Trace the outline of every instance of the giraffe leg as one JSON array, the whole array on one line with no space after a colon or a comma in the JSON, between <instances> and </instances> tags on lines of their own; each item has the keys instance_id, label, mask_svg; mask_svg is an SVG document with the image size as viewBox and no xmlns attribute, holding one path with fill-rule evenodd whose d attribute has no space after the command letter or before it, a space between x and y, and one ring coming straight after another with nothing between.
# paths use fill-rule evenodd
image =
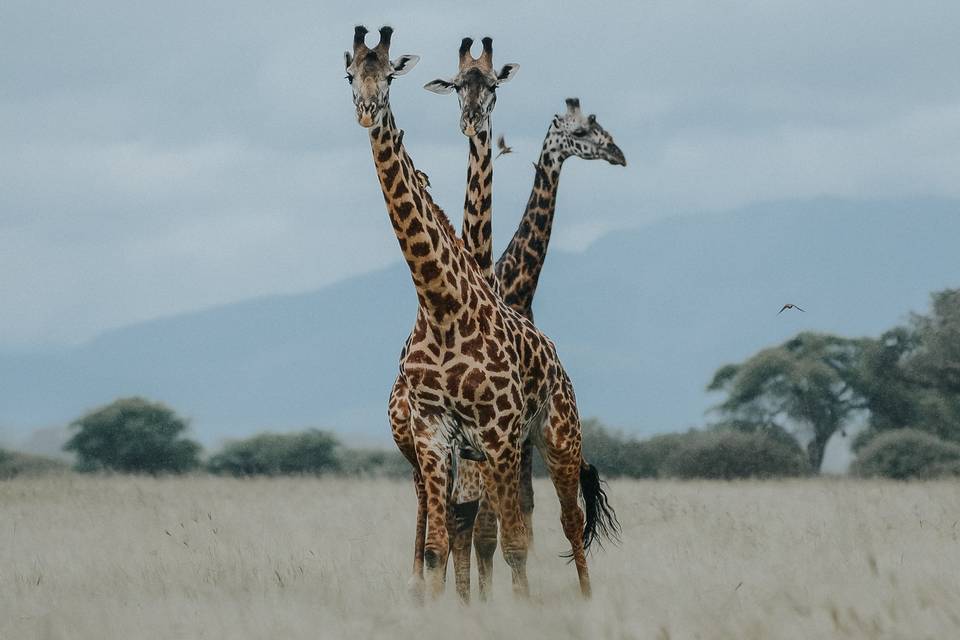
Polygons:
<instances>
[{"instance_id":1,"label":"giraffe leg","mask_svg":"<svg viewBox=\"0 0 960 640\"><path fill-rule=\"evenodd\" d=\"M502 554L512 573L513 589L515 596L529 597L529 587L526 574L527 540L520 503L519 477L520 473L520 448L507 448L491 460L484 467L485 490L498 517L500 528Z\"/></svg>"},{"instance_id":2,"label":"giraffe leg","mask_svg":"<svg viewBox=\"0 0 960 640\"><path fill-rule=\"evenodd\" d=\"M450 470L450 446L444 442L440 435L439 430L415 414L412 421L418 462L426 496L426 531L423 556L427 591L433 599L442 595L445 587L446 569L450 546L447 517L449 495L448 490Z\"/></svg>"},{"instance_id":3,"label":"giraffe leg","mask_svg":"<svg viewBox=\"0 0 960 640\"><path fill-rule=\"evenodd\" d=\"M388 415L395 444L413 468L413 478L417 499L417 511L413 569L407 588L414 600L419 603L423 603L425 590L424 581L424 546L426 530L426 517L427 511L426 494L416 455L410 420L410 410L407 385L398 377L391 391L388 407Z\"/></svg>"},{"instance_id":4,"label":"giraffe leg","mask_svg":"<svg viewBox=\"0 0 960 640\"><path fill-rule=\"evenodd\" d=\"M473 541L477 560L479 577L479 591L481 601L487 601L491 594L490 590L492 585L493 557L497 547L497 517L490 500L485 492L480 499L475 522Z\"/></svg>"},{"instance_id":5,"label":"giraffe leg","mask_svg":"<svg viewBox=\"0 0 960 640\"><path fill-rule=\"evenodd\" d=\"M532 515L534 507L534 497L532 481L533 443L531 438L528 438L524 441L521 453L520 484L520 502L528 544L528 549L532 549L534 536L532 522Z\"/></svg>"},{"instance_id":6,"label":"giraffe leg","mask_svg":"<svg viewBox=\"0 0 960 640\"><path fill-rule=\"evenodd\" d=\"M448 530L451 542L450 548L453 561L457 592L462 604L470 604L470 553L482 482L480 463L467 459L460 459L457 468L457 472L448 515ZM453 455L460 455L456 450Z\"/></svg>"},{"instance_id":7,"label":"giraffe leg","mask_svg":"<svg viewBox=\"0 0 960 640\"><path fill-rule=\"evenodd\" d=\"M451 504L448 517L448 530L451 542L450 551L453 559L456 588L460 601L464 604L469 604L471 594L470 573L471 561L470 556L473 533L473 525L478 506L478 501Z\"/></svg>"},{"instance_id":8,"label":"giraffe leg","mask_svg":"<svg viewBox=\"0 0 960 640\"><path fill-rule=\"evenodd\" d=\"M585 550L585 517L578 502L580 490L581 467L583 463L581 445L581 428L574 404L570 399L572 392L562 388L554 392L547 415L542 427L542 437L539 441L543 449L545 461L561 507L561 522L564 533L571 546L571 557L577 569L581 591L584 597L591 597L591 588Z\"/></svg>"}]
</instances>

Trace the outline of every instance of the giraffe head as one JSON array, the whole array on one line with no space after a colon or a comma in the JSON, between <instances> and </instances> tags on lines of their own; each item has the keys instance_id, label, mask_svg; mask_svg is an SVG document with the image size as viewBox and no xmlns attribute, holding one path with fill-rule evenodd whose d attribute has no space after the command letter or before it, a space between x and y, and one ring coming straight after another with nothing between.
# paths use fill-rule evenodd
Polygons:
<instances>
[{"instance_id":1,"label":"giraffe head","mask_svg":"<svg viewBox=\"0 0 960 640\"><path fill-rule=\"evenodd\" d=\"M345 52L346 79L352 87L353 97L358 121L362 127L371 127L380 117L389 103L389 89L393 78L406 73L415 66L419 59L417 55L403 55L392 61L388 58L392 28L388 26L380 27L380 42L373 48L368 48L365 43L366 27L356 26L353 44L353 53Z\"/></svg>"},{"instance_id":2,"label":"giraffe head","mask_svg":"<svg viewBox=\"0 0 960 640\"><path fill-rule=\"evenodd\" d=\"M626 162L623 152L614 142L612 136L598 123L595 114L585 115L581 111L579 98L567 98L567 112L563 115L556 115L551 126L559 139L555 143L558 151L563 158L574 156L586 159L603 159L612 164L626 166Z\"/></svg>"},{"instance_id":3,"label":"giraffe head","mask_svg":"<svg viewBox=\"0 0 960 640\"><path fill-rule=\"evenodd\" d=\"M425 85L427 90L440 94L447 94L456 89L461 107L460 127L463 133L468 136L475 136L481 131L488 131L490 126L490 117L496 102L496 90L498 86L510 80L520 67L516 64L505 64L498 73L493 69L492 54L492 38L486 37L482 39L483 50L479 58L473 58L470 49L474 41L469 37L462 40L459 51L459 66L457 75L449 80L437 79Z\"/></svg>"}]
</instances>

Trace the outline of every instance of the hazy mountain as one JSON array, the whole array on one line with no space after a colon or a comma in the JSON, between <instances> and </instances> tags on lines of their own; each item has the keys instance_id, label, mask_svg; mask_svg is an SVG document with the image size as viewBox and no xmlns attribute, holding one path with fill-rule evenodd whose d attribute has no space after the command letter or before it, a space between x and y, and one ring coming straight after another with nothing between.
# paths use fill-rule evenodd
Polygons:
<instances>
[{"instance_id":1,"label":"hazy mountain","mask_svg":"<svg viewBox=\"0 0 960 640\"><path fill-rule=\"evenodd\" d=\"M545 269L535 309L539 326L554 339L576 386L582 414L643 435L704 423L704 411L715 401L703 391L715 368L807 329L851 335L876 334L904 319L909 311L924 311L930 291L960 284L960 203L952 201L847 202L823 200L772 204L733 213L675 219L602 238L581 253L552 252ZM107 333L82 346L53 352L0 354L0 423L9 439L22 437L36 427L64 424L87 410L122 395L137 394L161 400L192 419L196 434L208 443L258 430L318 426L336 429L350 439L389 441L384 402L397 370L397 355L414 317L415 299L407 270L401 264L301 295L269 297L140 324ZM776 313L785 301L799 304L806 312Z\"/></svg>"}]
</instances>

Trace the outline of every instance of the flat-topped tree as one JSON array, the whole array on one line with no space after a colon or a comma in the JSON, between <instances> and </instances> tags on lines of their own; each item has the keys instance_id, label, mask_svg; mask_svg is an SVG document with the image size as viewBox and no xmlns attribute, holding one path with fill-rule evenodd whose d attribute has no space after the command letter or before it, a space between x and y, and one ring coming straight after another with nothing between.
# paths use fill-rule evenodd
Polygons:
<instances>
[{"instance_id":1,"label":"flat-topped tree","mask_svg":"<svg viewBox=\"0 0 960 640\"><path fill-rule=\"evenodd\" d=\"M364 46L365 28L356 28L353 55L347 54L346 63L360 124L368 128L375 165L393 227L416 288L419 304L416 323L401 360L400 375L408 388L414 452L426 511L426 527L423 558L431 594L443 592L449 544L447 528L447 493L452 446L460 439L484 455L484 490L500 523L503 556L511 568L515 593L526 595L529 590L526 575L527 540L519 501L520 449L528 434L534 431L561 503L561 520L585 595L590 591L585 551L598 533L615 528L615 518L606 504L597 471L582 458L580 425L572 386L561 364L553 344L526 319L508 307L494 292L440 210L433 207L398 132L389 104L389 83L398 70L408 70L410 62L388 60L390 29L381 29L381 41L374 50ZM577 502L580 490L586 506L586 517Z\"/></svg>"}]
</instances>

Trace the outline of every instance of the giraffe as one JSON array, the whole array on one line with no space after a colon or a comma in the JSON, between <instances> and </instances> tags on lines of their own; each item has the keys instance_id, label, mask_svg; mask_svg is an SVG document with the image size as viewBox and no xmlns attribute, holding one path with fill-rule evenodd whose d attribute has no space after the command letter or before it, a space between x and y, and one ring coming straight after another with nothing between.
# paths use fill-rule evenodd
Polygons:
<instances>
[{"instance_id":1,"label":"giraffe","mask_svg":"<svg viewBox=\"0 0 960 640\"><path fill-rule=\"evenodd\" d=\"M469 139L469 150L462 232L463 244L494 291L498 291L493 265L491 210L493 173L490 118L496 102L496 88L513 78L520 66L516 64L505 64L498 73L492 67L492 38L482 38L482 55L476 59L469 53L474 39L467 37L462 39L459 51L459 73L450 81L438 79L426 84L425 88L436 93L446 94L456 89L461 105L460 129ZM457 591L461 601L468 604L470 597L470 552L474 516L476 512L482 480L477 460L455 460L451 461L459 467L450 494L448 529ZM391 390L388 413L394 438L401 450L409 448L413 437L408 416L408 388L399 375ZM419 520L425 515L418 508L418 531L424 526ZM417 536L417 544L423 539Z\"/></svg>"},{"instance_id":2,"label":"giraffe","mask_svg":"<svg viewBox=\"0 0 960 640\"><path fill-rule=\"evenodd\" d=\"M494 291L440 209L431 204L411 158L404 147L389 102L390 82L416 64L416 56L403 56L390 62L391 27L380 28L380 42L372 50L365 45L366 28L356 27L352 53L345 53L345 64L359 124L368 130L374 163L391 223L412 277L419 303L416 321L401 360L400 371L407 385L414 454L419 474L418 501L426 510L423 559L428 589L434 598L444 591L449 542L447 523L447 494L453 441L461 439L485 456L482 471L484 491L499 522L502 554L511 569L514 592L521 597L530 594L526 573L526 538L519 500L520 448L530 434L544 457L561 506L561 522L577 572L582 595L591 594L586 551L599 534L612 535L617 520L608 503L596 469L581 456L581 429L572 385L556 353L555 345L526 318L509 308ZM585 514L578 503L578 492L584 498Z\"/></svg>"},{"instance_id":3,"label":"giraffe","mask_svg":"<svg viewBox=\"0 0 960 640\"><path fill-rule=\"evenodd\" d=\"M495 283L506 303L533 321L532 302L550 239L560 172L564 161L573 156L588 159L603 159L614 165L626 165L623 153L593 115L583 115L578 98L567 98L565 115L555 115L544 139L539 160L535 165L535 181L525 212L511 242L497 263ZM469 545L472 537L477 558L481 599L487 600L491 583L497 532L496 518L486 501L482 499L480 469L476 461L465 459L460 461L450 505L455 517L451 519L451 547L458 592L464 601L469 601ZM471 216L469 189L464 216L463 241L481 266L487 264L492 253L489 206L481 210L479 219ZM521 482L521 507L529 542L533 540L532 513L534 507L532 481L532 443L527 440L522 451ZM463 112L471 96L476 96L483 89L465 87L464 54L473 42L465 38L460 49L461 72L451 80L434 80L425 87L438 93L448 93L457 87ZM391 408L405 403L405 390L398 380L391 396ZM467 185L488 184L485 177L478 183L469 170ZM486 83L492 93L495 87L492 71ZM467 221L474 230L487 229L487 234L470 234ZM405 428L394 420L392 425L394 433ZM471 145L471 167L476 166L474 150ZM405 414L406 410L390 412L392 416ZM466 128L461 117L461 129Z\"/></svg>"},{"instance_id":4,"label":"giraffe","mask_svg":"<svg viewBox=\"0 0 960 640\"><path fill-rule=\"evenodd\" d=\"M608 164L626 166L625 156L609 134L599 123L595 115L584 116L578 98L567 98L565 115L555 115L545 136L538 161L534 166L535 174L533 186L522 218L509 244L495 264L495 273L502 298L506 304L533 322L532 303L546 256L552 229L560 174L564 161L572 157L607 160ZM481 496L474 519L475 529L472 535L477 559L481 599L486 599L492 577L492 559L496 549L497 521L489 505ZM532 514L534 507L532 479L532 442L525 441L521 458L521 507L532 543Z\"/></svg>"}]
</instances>

